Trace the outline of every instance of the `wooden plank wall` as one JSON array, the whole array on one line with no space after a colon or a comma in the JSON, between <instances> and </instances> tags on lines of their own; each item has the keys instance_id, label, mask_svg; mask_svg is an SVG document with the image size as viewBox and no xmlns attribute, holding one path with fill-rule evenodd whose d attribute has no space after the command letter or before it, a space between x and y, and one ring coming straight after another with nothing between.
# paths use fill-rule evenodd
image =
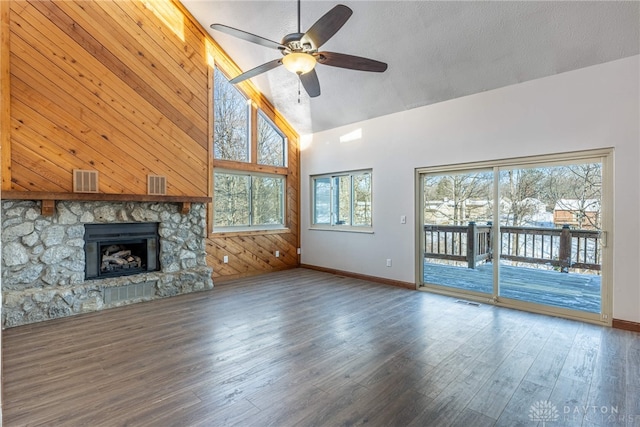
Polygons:
<instances>
[{"instance_id":1,"label":"wooden plank wall","mask_svg":"<svg viewBox=\"0 0 640 427\"><path fill-rule=\"evenodd\" d=\"M100 190L105 193L146 194L146 174L166 175L170 195L206 196L208 192L208 110L207 65L204 59L204 40L202 34L184 29L184 43L159 22L152 11L139 2L66 2L34 1L11 3L11 117L12 135L11 190L66 192L72 191L72 169L97 169L100 174Z\"/></svg>"},{"instance_id":2,"label":"wooden plank wall","mask_svg":"<svg viewBox=\"0 0 640 427\"><path fill-rule=\"evenodd\" d=\"M212 153L212 60L231 74L239 72L238 68L180 4L171 0L137 1L18 1L12 0L3 23L9 23L9 55L10 84L2 83L10 94L10 134L2 148L2 190L66 193L72 192L72 170L77 169L98 170L100 178L100 193L146 195L147 174L166 175L169 196L212 197ZM297 266L299 239L298 212L299 198L298 135L248 81L241 87L264 112L274 120L290 141L287 173L287 230L275 233L210 234L207 244L209 262L217 279L250 275ZM221 263L224 255L229 256L229 264ZM276 249L282 254L278 259L273 256Z\"/></svg>"}]
</instances>

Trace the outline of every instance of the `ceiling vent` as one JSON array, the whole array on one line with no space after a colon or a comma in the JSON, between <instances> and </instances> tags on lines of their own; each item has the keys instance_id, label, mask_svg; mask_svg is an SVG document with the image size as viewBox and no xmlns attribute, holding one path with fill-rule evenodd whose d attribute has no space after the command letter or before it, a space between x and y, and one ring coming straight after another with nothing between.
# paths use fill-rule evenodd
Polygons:
<instances>
[{"instance_id":1,"label":"ceiling vent","mask_svg":"<svg viewBox=\"0 0 640 427\"><path fill-rule=\"evenodd\" d=\"M148 195L166 195L166 176L154 175L148 175L147 186L147 191Z\"/></svg>"},{"instance_id":2,"label":"ceiling vent","mask_svg":"<svg viewBox=\"0 0 640 427\"><path fill-rule=\"evenodd\" d=\"M73 191L79 193L98 193L98 171L92 170L79 170L75 169L73 172Z\"/></svg>"}]
</instances>

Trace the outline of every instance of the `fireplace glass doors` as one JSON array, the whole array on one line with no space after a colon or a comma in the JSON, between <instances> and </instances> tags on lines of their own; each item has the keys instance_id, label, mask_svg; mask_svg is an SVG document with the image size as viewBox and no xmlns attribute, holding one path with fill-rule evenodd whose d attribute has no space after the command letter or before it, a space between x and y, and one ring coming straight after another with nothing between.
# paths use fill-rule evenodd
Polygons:
<instances>
[{"instance_id":1,"label":"fireplace glass doors","mask_svg":"<svg viewBox=\"0 0 640 427\"><path fill-rule=\"evenodd\" d=\"M96 279L121 276L159 270L158 223L116 223L112 224L85 224L85 257L86 261L85 274L85 279Z\"/></svg>"}]
</instances>

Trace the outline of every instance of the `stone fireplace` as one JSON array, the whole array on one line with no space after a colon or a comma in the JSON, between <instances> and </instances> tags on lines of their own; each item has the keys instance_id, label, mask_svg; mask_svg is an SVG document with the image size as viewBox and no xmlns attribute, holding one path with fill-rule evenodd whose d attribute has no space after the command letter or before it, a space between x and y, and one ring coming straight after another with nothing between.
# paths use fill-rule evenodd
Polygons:
<instances>
[{"instance_id":1,"label":"stone fireplace","mask_svg":"<svg viewBox=\"0 0 640 427\"><path fill-rule=\"evenodd\" d=\"M160 202L57 201L53 216L41 215L41 202L4 200L2 204L2 257L3 327L10 327L113 307L213 288L211 268L206 265L206 210L204 203L192 203L188 213L181 213L177 204ZM123 260L112 261L117 256Z\"/></svg>"}]
</instances>

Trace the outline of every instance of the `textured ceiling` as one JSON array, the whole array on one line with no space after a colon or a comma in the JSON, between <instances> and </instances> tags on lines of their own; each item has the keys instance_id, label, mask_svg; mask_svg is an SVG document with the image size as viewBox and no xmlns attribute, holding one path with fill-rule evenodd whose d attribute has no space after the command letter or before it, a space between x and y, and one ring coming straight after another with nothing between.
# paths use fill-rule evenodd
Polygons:
<instances>
[{"instance_id":1,"label":"textured ceiling","mask_svg":"<svg viewBox=\"0 0 640 427\"><path fill-rule=\"evenodd\" d=\"M252 81L301 134L321 131L363 120L593 65L640 54L640 2L518 1L493 2L475 1L344 1L355 12L345 25L321 50L352 54L387 62L390 68L384 73L368 73L320 65L316 67L322 92L319 97L310 99L303 90L298 104L298 78L281 67L256 77ZM279 42L285 34L297 31L296 1L248 1L182 0L183 4L244 71L281 56L279 52L222 34L208 28L211 23L221 23ZM302 0L301 27L303 33L320 17L334 6L336 2Z\"/></svg>"}]
</instances>

